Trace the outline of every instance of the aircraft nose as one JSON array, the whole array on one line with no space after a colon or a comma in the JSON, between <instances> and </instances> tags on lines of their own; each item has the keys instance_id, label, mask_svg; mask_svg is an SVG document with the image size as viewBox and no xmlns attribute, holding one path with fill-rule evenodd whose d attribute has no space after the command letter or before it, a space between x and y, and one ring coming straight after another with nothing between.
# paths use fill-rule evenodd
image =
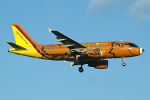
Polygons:
<instances>
[{"instance_id":1,"label":"aircraft nose","mask_svg":"<svg viewBox=\"0 0 150 100\"><path fill-rule=\"evenodd\" d=\"M140 48L140 55L144 53L144 49Z\"/></svg>"}]
</instances>

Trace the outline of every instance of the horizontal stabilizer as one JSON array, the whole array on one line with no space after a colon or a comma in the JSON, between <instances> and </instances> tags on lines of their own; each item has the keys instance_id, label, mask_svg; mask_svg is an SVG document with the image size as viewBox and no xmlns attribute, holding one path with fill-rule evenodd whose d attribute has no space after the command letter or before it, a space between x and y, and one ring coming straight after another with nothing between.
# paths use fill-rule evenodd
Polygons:
<instances>
[{"instance_id":1,"label":"horizontal stabilizer","mask_svg":"<svg viewBox=\"0 0 150 100\"><path fill-rule=\"evenodd\" d=\"M6 42L15 49L18 50L27 50L27 49L16 44L11 42Z\"/></svg>"}]
</instances>

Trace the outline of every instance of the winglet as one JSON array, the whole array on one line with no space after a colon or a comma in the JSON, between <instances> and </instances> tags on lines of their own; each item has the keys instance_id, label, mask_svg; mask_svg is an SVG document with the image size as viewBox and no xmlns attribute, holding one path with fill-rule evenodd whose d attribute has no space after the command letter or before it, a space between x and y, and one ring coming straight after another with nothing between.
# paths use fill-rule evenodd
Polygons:
<instances>
[{"instance_id":1,"label":"winglet","mask_svg":"<svg viewBox=\"0 0 150 100\"><path fill-rule=\"evenodd\" d=\"M49 32L53 31L51 30L53 29L49 29L48 27Z\"/></svg>"}]
</instances>

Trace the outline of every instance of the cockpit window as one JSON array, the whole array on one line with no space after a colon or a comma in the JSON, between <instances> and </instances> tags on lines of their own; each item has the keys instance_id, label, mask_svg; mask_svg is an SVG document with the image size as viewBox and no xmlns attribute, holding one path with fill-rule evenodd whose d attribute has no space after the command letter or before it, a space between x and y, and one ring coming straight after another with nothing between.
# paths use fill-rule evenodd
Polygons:
<instances>
[{"instance_id":1,"label":"cockpit window","mask_svg":"<svg viewBox=\"0 0 150 100\"><path fill-rule=\"evenodd\" d=\"M137 45L132 43L128 43L129 46L134 47L139 47Z\"/></svg>"}]
</instances>

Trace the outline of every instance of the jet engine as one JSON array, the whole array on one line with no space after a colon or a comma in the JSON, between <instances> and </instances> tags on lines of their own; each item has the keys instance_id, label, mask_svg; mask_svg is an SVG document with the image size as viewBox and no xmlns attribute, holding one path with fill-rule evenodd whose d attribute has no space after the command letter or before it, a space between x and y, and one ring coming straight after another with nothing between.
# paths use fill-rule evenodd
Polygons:
<instances>
[{"instance_id":1,"label":"jet engine","mask_svg":"<svg viewBox=\"0 0 150 100\"><path fill-rule=\"evenodd\" d=\"M89 63L88 66L97 68L98 69L104 69L108 68L108 60L102 60L100 61L94 61Z\"/></svg>"}]
</instances>

